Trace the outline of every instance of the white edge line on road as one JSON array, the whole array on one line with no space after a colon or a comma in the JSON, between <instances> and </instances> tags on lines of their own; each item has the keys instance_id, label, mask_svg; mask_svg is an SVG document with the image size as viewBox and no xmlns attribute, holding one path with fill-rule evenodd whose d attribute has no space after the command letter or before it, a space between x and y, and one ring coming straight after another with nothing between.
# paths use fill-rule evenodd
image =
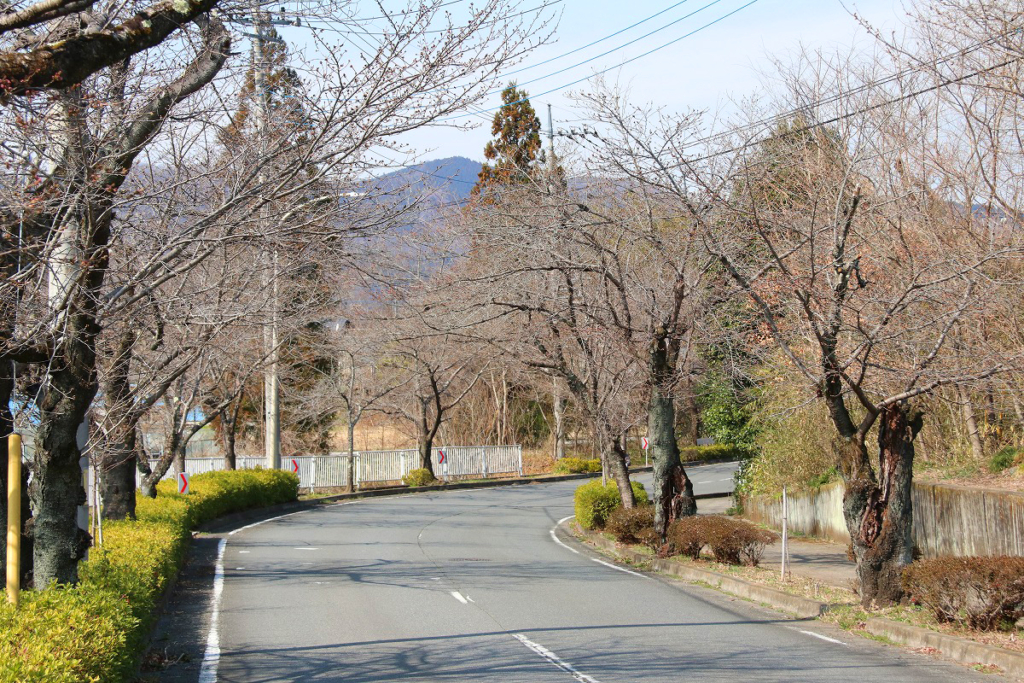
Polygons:
<instances>
[{"instance_id":1,"label":"white edge line on road","mask_svg":"<svg viewBox=\"0 0 1024 683\"><path fill-rule=\"evenodd\" d=\"M546 648L536 643L531 641L521 634L511 634L519 641L534 652L572 675L574 679L583 683L600 683L597 680L580 672Z\"/></svg>"},{"instance_id":2,"label":"white edge line on road","mask_svg":"<svg viewBox=\"0 0 1024 683\"><path fill-rule=\"evenodd\" d=\"M814 632L803 630L799 630L799 632L831 643L842 645L846 646L847 644L839 640L828 637Z\"/></svg>"},{"instance_id":3,"label":"white edge line on road","mask_svg":"<svg viewBox=\"0 0 1024 683\"><path fill-rule=\"evenodd\" d=\"M224 583L224 575L223 560L227 539L221 538L218 544L218 551L215 568L215 574L213 590L211 601L212 605L211 609L210 628L203 660L199 675L199 683L215 683L217 679L217 672L220 654L218 622L220 602Z\"/></svg>"},{"instance_id":4,"label":"white edge line on road","mask_svg":"<svg viewBox=\"0 0 1024 683\"><path fill-rule=\"evenodd\" d=\"M458 591L450 591L450 594L462 604L468 604L467 599Z\"/></svg>"},{"instance_id":5,"label":"white edge line on road","mask_svg":"<svg viewBox=\"0 0 1024 683\"><path fill-rule=\"evenodd\" d=\"M224 572L223 561L227 538L221 538L218 544L218 552L215 567L215 573L211 605L210 629L208 633L207 643L198 679L199 683L216 683L220 654L218 622L221 597L224 585ZM236 533L270 522L311 510L301 510L259 521L228 532L227 536L232 536ZM345 505L358 501L352 501L348 503L339 503Z\"/></svg>"},{"instance_id":6,"label":"white edge line on road","mask_svg":"<svg viewBox=\"0 0 1024 683\"><path fill-rule=\"evenodd\" d=\"M639 577L650 580L651 577L641 573L630 570L596 558L589 558L593 561L597 563L616 570Z\"/></svg>"},{"instance_id":7,"label":"white edge line on road","mask_svg":"<svg viewBox=\"0 0 1024 683\"><path fill-rule=\"evenodd\" d=\"M308 510L301 510L299 511L293 512L252 523L229 532L227 535L232 536L240 532L263 524L271 521L275 521L283 518L310 511Z\"/></svg>"},{"instance_id":8,"label":"white edge line on road","mask_svg":"<svg viewBox=\"0 0 1024 683\"><path fill-rule=\"evenodd\" d=\"M578 550L569 546L557 538L556 531L559 526L566 521L573 518L576 515L571 515L559 520L553 528L549 532L552 539L555 543L567 549L576 554L580 554Z\"/></svg>"}]
</instances>

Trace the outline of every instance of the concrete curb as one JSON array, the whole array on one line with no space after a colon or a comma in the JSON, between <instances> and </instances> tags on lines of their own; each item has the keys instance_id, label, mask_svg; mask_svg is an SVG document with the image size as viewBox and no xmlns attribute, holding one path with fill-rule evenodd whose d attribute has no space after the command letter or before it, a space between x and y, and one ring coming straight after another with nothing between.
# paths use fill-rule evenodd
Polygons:
<instances>
[{"instance_id":1,"label":"concrete curb","mask_svg":"<svg viewBox=\"0 0 1024 683\"><path fill-rule=\"evenodd\" d=\"M541 475L530 477L497 479L475 482L457 482L439 485L415 487L392 487L337 494L310 500L291 502L229 514L200 526L197 531L209 533L219 533L231 530L235 527L289 513L302 511L342 501L443 491L491 488L501 486L525 485L587 479L599 477L600 473L583 473L563 475ZM733 496L729 493L695 494L695 499L722 498ZM651 465L630 469L631 474L652 471ZM732 460L722 460L694 463L688 463L692 466L716 464Z\"/></svg>"},{"instance_id":2,"label":"concrete curb","mask_svg":"<svg viewBox=\"0 0 1024 683\"><path fill-rule=\"evenodd\" d=\"M917 648L933 648L949 658L964 664L973 664L994 665L1009 675L1020 678L1024 677L1024 655L997 647L911 625L882 618L869 618L866 622L866 630L873 635L885 637L900 644Z\"/></svg>"},{"instance_id":3,"label":"concrete curb","mask_svg":"<svg viewBox=\"0 0 1024 683\"><path fill-rule=\"evenodd\" d=\"M827 604L796 596L720 573L688 566L668 559L654 557L636 552L598 534L581 530L584 539L599 548L612 552L633 562L641 562L649 564L652 569L690 581L704 583L725 592L756 602L766 604L775 609L806 619L816 618L828 610Z\"/></svg>"}]
</instances>

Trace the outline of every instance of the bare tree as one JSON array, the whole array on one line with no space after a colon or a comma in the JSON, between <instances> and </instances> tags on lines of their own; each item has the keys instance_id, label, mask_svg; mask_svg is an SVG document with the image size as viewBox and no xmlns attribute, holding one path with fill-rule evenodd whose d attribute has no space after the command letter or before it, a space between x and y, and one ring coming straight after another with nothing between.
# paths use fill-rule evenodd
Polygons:
<instances>
[{"instance_id":1,"label":"bare tree","mask_svg":"<svg viewBox=\"0 0 1024 683\"><path fill-rule=\"evenodd\" d=\"M442 34L430 33L441 3L420 4L392 18L393 32L352 63L320 40L312 87L301 93L305 116L248 145L235 146L227 155L209 126L223 109L217 93L199 91L220 73L228 57L229 37L220 19L205 16L193 30L173 31L173 40L194 41L191 64L174 72L174 54L146 52L143 63L123 62L129 53L114 47L100 55L107 63L82 58L83 70L68 69L67 82L82 81L51 102L23 97L4 109L2 123L8 138L3 217L9 248L4 250L4 300L13 304L3 337L2 360L36 363L48 369L37 398L40 420L33 500L37 581L74 583L78 559L89 541L75 526L76 507L83 499L75 434L97 389L95 343L102 321L117 315L215 254L224 242L260 236L278 239L312 225L300 215L268 233L265 219L271 207L281 215L317 201L314 192L326 186L339 195L381 162L369 152L387 148L395 135L440 122L483 94L502 67L545 38L542 19L495 0L473 10L465 25L446 21ZM170 218L166 243L138 263L119 289L104 291L109 248L123 237L117 226L118 209L135 203ZM53 85L56 66L24 67L33 58L63 58L83 44L103 45L108 31L120 37L117 17L98 17L100 33L84 29L50 51L5 52L12 93ZM125 194L126 182L134 173L145 200ZM25 20L57 19L65 4ZM188 98L196 108L190 116L171 117ZM16 69L33 68L44 81L25 80ZM162 40L163 18L154 14L154 40ZM209 8L191 5L182 18L187 21ZM145 151L148 155L144 175L135 164Z\"/></svg>"}]
</instances>

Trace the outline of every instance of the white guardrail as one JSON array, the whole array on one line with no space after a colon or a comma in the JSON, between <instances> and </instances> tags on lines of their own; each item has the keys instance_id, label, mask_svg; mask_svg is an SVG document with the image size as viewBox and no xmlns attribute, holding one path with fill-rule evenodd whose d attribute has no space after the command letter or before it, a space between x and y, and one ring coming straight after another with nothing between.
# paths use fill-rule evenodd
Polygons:
<instances>
[{"instance_id":1,"label":"white guardrail","mask_svg":"<svg viewBox=\"0 0 1024 683\"><path fill-rule=\"evenodd\" d=\"M432 449L432 461L435 474L440 479L475 477L485 478L499 474L522 474L522 445L504 446L447 446ZM356 486L366 483L400 482L407 473L419 467L419 453L415 448L402 450L362 451L354 453ZM301 488L319 488L344 487L348 485L349 457L348 453L330 453L326 455L307 455L282 457L281 469L292 471L294 460L297 465ZM185 472L191 475L224 469L224 457L185 458ZM265 466L266 460L263 456L237 456L236 464L237 469L248 469ZM170 471L163 478L170 478L175 475Z\"/></svg>"}]
</instances>

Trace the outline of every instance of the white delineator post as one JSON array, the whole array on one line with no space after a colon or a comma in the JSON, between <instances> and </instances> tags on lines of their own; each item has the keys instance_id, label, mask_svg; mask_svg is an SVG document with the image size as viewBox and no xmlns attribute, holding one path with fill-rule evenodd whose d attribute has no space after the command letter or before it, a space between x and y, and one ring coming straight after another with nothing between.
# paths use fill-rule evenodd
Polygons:
<instances>
[{"instance_id":1,"label":"white delineator post","mask_svg":"<svg viewBox=\"0 0 1024 683\"><path fill-rule=\"evenodd\" d=\"M788 541L788 500L786 486L783 487L782 508L782 545L781 568L781 578L785 582L787 571Z\"/></svg>"}]
</instances>

